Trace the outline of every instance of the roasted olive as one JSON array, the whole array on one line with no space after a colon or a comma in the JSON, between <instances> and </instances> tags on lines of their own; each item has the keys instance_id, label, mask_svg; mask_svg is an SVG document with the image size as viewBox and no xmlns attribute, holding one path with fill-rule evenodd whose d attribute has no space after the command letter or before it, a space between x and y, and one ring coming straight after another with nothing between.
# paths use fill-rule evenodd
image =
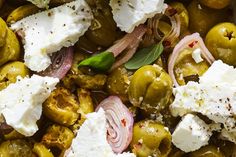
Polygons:
<instances>
[{"instance_id":1,"label":"roasted olive","mask_svg":"<svg viewBox=\"0 0 236 157\"><path fill-rule=\"evenodd\" d=\"M92 6L90 2L89 4L91 5L93 9L92 9L94 17L94 19L89 29L85 34L88 39L94 43L101 46L107 47L111 45L115 40L117 35L116 30L116 25L113 19L113 14L112 16L110 5L109 7L109 2L105 0L104 1L96 0Z\"/></svg>"},{"instance_id":2,"label":"roasted olive","mask_svg":"<svg viewBox=\"0 0 236 157\"><path fill-rule=\"evenodd\" d=\"M32 150L31 152L31 147L29 143L22 139L18 140L11 140L11 141L9 140L2 143L1 142L0 149L0 156L3 157L32 157L33 155Z\"/></svg>"},{"instance_id":3,"label":"roasted olive","mask_svg":"<svg viewBox=\"0 0 236 157\"><path fill-rule=\"evenodd\" d=\"M72 131L68 128L63 126L57 125L53 124L55 125L50 126L47 130L46 134L44 135L42 139L42 143L46 145L46 146L50 148L51 147L56 147L60 149L61 150L67 149L69 148L74 137L74 135Z\"/></svg>"},{"instance_id":4,"label":"roasted olive","mask_svg":"<svg viewBox=\"0 0 236 157\"><path fill-rule=\"evenodd\" d=\"M50 150L43 145L44 144L39 143L35 143L33 148L33 152L39 157L54 157L54 156L50 151Z\"/></svg>"},{"instance_id":5,"label":"roasted olive","mask_svg":"<svg viewBox=\"0 0 236 157\"><path fill-rule=\"evenodd\" d=\"M134 124L133 133L133 137L131 143L131 148L133 152L138 156L136 157L146 157L150 156L167 157L171 149L171 135L169 131L162 125L154 121L149 120L145 120Z\"/></svg>"},{"instance_id":6,"label":"roasted olive","mask_svg":"<svg viewBox=\"0 0 236 157\"><path fill-rule=\"evenodd\" d=\"M207 47L212 54L216 59L220 59L224 62L231 65L236 65L236 25L232 23L220 23L212 28L207 34L205 41L205 43Z\"/></svg>"},{"instance_id":7,"label":"roasted olive","mask_svg":"<svg viewBox=\"0 0 236 157\"><path fill-rule=\"evenodd\" d=\"M217 9L221 9L226 7L230 4L231 0L200 0L200 3L210 8Z\"/></svg>"},{"instance_id":8,"label":"roasted olive","mask_svg":"<svg viewBox=\"0 0 236 157\"><path fill-rule=\"evenodd\" d=\"M28 68L24 65L24 63L17 61L12 62L8 63L1 68L0 69L0 90L5 88L11 83L15 83L16 81L17 76L26 77L24 76L29 76L30 73Z\"/></svg>"},{"instance_id":9,"label":"roasted olive","mask_svg":"<svg viewBox=\"0 0 236 157\"><path fill-rule=\"evenodd\" d=\"M132 104L137 107L139 107L144 110L153 112L157 112L165 108L172 94L172 81L170 77L160 66L156 65L146 65L137 70L132 77L128 91L129 99Z\"/></svg>"},{"instance_id":10,"label":"roasted olive","mask_svg":"<svg viewBox=\"0 0 236 157\"><path fill-rule=\"evenodd\" d=\"M198 150L191 153L190 153L189 157L223 157L225 156L221 153L220 149L212 145L208 145L208 146L203 147Z\"/></svg>"},{"instance_id":11,"label":"roasted olive","mask_svg":"<svg viewBox=\"0 0 236 157\"><path fill-rule=\"evenodd\" d=\"M200 4L198 0L192 0L192 1L188 7L187 7L189 14L189 28L192 33L197 32L199 32L202 37L204 37L211 27L212 27L216 24L225 20L226 20L227 15L225 10L216 10L208 8Z\"/></svg>"},{"instance_id":12,"label":"roasted olive","mask_svg":"<svg viewBox=\"0 0 236 157\"><path fill-rule=\"evenodd\" d=\"M7 23L10 24L14 23L24 18L25 17L30 15L33 14L37 13L39 10L39 8L32 4L27 4L29 5L24 5L19 7L12 11L10 15L9 15L7 19Z\"/></svg>"},{"instance_id":13,"label":"roasted olive","mask_svg":"<svg viewBox=\"0 0 236 157\"><path fill-rule=\"evenodd\" d=\"M43 103L43 113L49 118L53 121L59 123L59 124L69 126L74 124L78 118L79 116L78 112L77 112L79 108L79 105L75 98L75 96L68 90L64 88L60 87L58 88L52 92L48 99Z\"/></svg>"},{"instance_id":14,"label":"roasted olive","mask_svg":"<svg viewBox=\"0 0 236 157\"><path fill-rule=\"evenodd\" d=\"M206 60L201 61L203 62L197 63L195 62L192 56L193 50L189 48L189 49L187 48L183 50L178 57L175 63L174 69L174 73L177 81L180 85L184 85L189 81L198 81L198 77L203 75L209 67L209 65Z\"/></svg>"},{"instance_id":15,"label":"roasted olive","mask_svg":"<svg viewBox=\"0 0 236 157\"><path fill-rule=\"evenodd\" d=\"M123 67L119 67L111 72L108 77L107 80L106 84L107 90L110 95L118 95L123 101L127 101L128 99L128 91L129 83L130 83L128 71Z\"/></svg>"}]
</instances>

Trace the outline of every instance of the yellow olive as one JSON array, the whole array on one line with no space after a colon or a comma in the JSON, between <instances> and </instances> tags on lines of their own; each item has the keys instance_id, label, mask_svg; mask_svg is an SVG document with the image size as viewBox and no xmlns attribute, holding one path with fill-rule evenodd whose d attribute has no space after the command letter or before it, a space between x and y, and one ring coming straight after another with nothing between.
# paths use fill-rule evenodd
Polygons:
<instances>
[{"instance_id":1,"label":"yellow olive","mask_svg":"<svg viewBox=\"0 0 236 157\"><path fill-rule=\"evenodd\" d=\"M54 157L54 156L50 151L50 150L43 145L44 144L39 143L35 143L33 148L33 152L39 157Z\"/></svg>"},{"instance_id":2,"label":"yellow olive","mask_svg":"<svg viewBox=\"0 0 236 157\"><path fill-rule=\"evenodd\" d=\"M167 157L171 149L171 135L169 131L162 125L154 121L149 120L145 120L134 124L133 133L133 137L131 143L131 148L133 152L138 156L136 157L146 157L150 156Z\"/></svg>"},{"instance_id":3,"label":"yellow olive","mask_svg":"<svg viewBox=\"0 0 236 157\"><path fill-rule=\"evenodd\" d=\"M19 59L20 55L20 45L18 40L15 34L9 29L7 29L6 43L5 44L3 47L0 47L0 66L4 64L9 61L14 61Z\"/></svg>"},{"instance_id":4,"label":"yellow olive","mask_svg":"<svg viewBox=\"0 0 236 157\"><path fill-rule=\"evenodd\" d=\"M0 69L0 90L5 88L11 83L15 83L16 81L17 76L26 77L24 76L29 76L30 73L28 68L24 65L24 63L17 61L12 62L8 63L1 68Z\"/></svg>"},{"instance_id":5,"label":"yellow olive","mask_svg":"<svg viewBox=\"0 0 236 157\"><path fill-rule=\"evenodd\" d=\"M0 156L3 157L32 157L33 155L32 150L31 152L31 147L29 143L22 139L18 140L11 140L11 141L9 140L2 143L1 142L0 149Z\"/></svg>"},{"instance_id":6,"label":"yellow olive","mask_svg":"<svg viewBox=\"0 0 236 157\"><path fill-rule=\"evenodd\" d=\"M176 9L180 19L181 23L181 32L180 30L181 34L182 34L188 30L189 22L189 17L188 12L184 5L182 3L178 2L173 2L169 4L171 5L169 6L171 6L175 9Z\"/></svg>"},{"instance_id":7,"label":"yellow olive","mask_svg":"<svg viewBox=\"0 0 236 157\"><path fill-rule=\"evenodd\" d=\"M189 49L187 48L183 50L178 57L175 63L174 69L174 73L177 81L180 85L184 85L189 81L197 81L199 76L201 76L206 72L209 67L209 65L207 61L205 60L199 63L196 63L192 57L192 49Z\"/></svg>"},{"instance_id":8,"label":"yellow olive","mask_svg":"<svg viewBox=\"0 0 236 157\"><path fill-rule=\"evenodd\" d=\"M52 92L48 99L43 103L43 114L45 114L49 119L62 125L69 126L74 124L78 118L79 116L78 112L79 106L78 102L76 100L75 96L68 90L62 87L60 87L58 88Z\"/></svg>"},{"instance_id":9,"label":"yellow olive","mask_svg":"<svg viewBox=\"0 0 236 157\"><path fill-rule=\"evenodd\" d=\"M2 47L6 42L7 30L7 26L4 20L0 17L0 47Z\"/></svg>"},{"instance_id":10,"label":"yellow olive","mask_svg":"<svg viewBox=\"0 0 236 157\"><path fill-rule=\"evenodd\" d=\"M200 3L210 8L217 9L221 9L226 7L230 4L231 0L200 0Z\"/></svg>"},{"instance_id":11,"label":"yellow olive","mask_svg":"<svg viewBox=\"0 0 236 157\"><path fill-rule=\"evenodd\" d=\"M190 153L189 157L224 157L224 154L221 153L220 149L212 145L208 145L208 146L203 147L198 150L191 153Z\"/></svg>"},{"instance_id":12,"label":"yellow olive","mask_svg":"<svg viewBox=\"0 0 236 157\"><path fill-rule=\"evenodd\" d=\"M72 131L69 128L62 126L54 124L55 125L50 126L47 130L46 134L44 135L42 139L42 143L46 145L46 146L50 148L51 147L56 147L60 149L61 150L68 149L70 146L74 137L74 135Z\"/></svg>"},{"instance_id":13,"label":"yellow olive","mask_svg":"<svg viewBox=\"0 0 236 157\"><path fill-rule=\"evenodd\" d=\"M128 71L123 67L120 67L112 71L109 75L107 79L106 86L107 90L110 95L118 95L123 101L127 101L128 99L128 91L129 83L130 83Z\"/></svg>"},{"instance_id":14,"label":"yellow olive","mask_svg":"<svg viewBox=\"0 0 236 157\"><path fill-rule=\"evenodd\" d=\"M131 103L135 106L145 110L147 111L158 112L166 107L167 104L172 94L172 81L170 77L160 66L156 65L146 65L137 70L132 77L128 91L129 99Z\"/></svg>"},{"instance_id":15,"label":"yellow olive","mask_svg":"<svg viewBox=\"0 0 236 157\"><path fill-rule=\"evenodd\" d=\"M10 15L8 16L7 21L6 21L9 25L18 21L22 19L23 19L23 18L36 13L39 11L39 8L32 4L27 4L29 5L24 5L19 7L12 11Z\"/></svg>"},{"instance_id":16,"label":"yellow olive","mask_svg":"<svg viewBox=\"0 0 236 157\"><path fill-rule=\"evenodd\" d=\"M213 27L207 34L205 41L206 46L212 54L216 59L220 59L224 62L231 65L236 66L236 25L232 23L226 22L225 23L221 23Z\"/></svg>"}]
</instances>

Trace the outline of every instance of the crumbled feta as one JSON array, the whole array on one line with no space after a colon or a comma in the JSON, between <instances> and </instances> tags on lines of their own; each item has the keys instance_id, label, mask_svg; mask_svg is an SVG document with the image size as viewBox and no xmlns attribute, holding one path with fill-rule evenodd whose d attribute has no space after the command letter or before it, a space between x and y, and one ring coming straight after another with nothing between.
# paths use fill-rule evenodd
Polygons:
<instances>
[{"instance_id":1,"label":"crumbled feta","mask_svg":"<svg viewBox=\"0 0 236 157\"><path fill-rule=\"evenodd\" d=\"M223 124L226 130L231 131L236 131L236 124L234 118L236 114L236 86L233 85L235 81L231 77L236 78L232 72L236 70L220 61L215 61L209 69L200 79L200 83L193 82L189 81L187 85L178 87L174 89L175 101L170 105L170 109L173 116L182 116L188 113L193 112L197 112L203 114L216 123Z\"/></svg>"},{"instance_id":2,"label":"crumbled feta","mask_svg":"<svg viewBox=\"0 0 236 157\"><path fill-rule=\"evenodd\" d=\"M192 53L192 57L196 63L199 63L203 61L203 58L201 56L201 50L202 49L199 48L195 49Z\"/></svg>"},{"instance_id":3,"label":"crumbled feta","mask_svg":"<svg viewBox=\"0 0 236 157\"><path fill-rule=\"evenodd\" d=\"M91 113L86 116L87 118L78 131L77 136L73 139L71 147L66 153L66 157L117 157L134 157L136 156L132 153L115 154L109 144L108 144L106 136L107 136L107 123L105 113L105 112L102 108L97 112Z\"/></svg>"},{"instance_id":4,"label":"crumbled feta","mask_svg":"<svg viewBox=\"0 0 236 157\"><path fill-rule=\"evenodd\" d=\"M212 131L211 131L209 126L202 120L198 117L194 115L190 114L187 114L187 115L183 117L181 121L177 126L175 130L172 135L172 141L175 146L185 152L189 152L197 150L203 146L207 145L211 135L212 135Z\"/></svg>"},{"instance_id":5,"label":"crumbled feta","mask_svg":"<svg viewBox=\"0 0 236 157\"><path fill-rule=\"evenodd\" d=\"M121 30L129 33L133 31L135 27L143 23L145 23L147 19L152 17L156 14L159 13L164 12L167 7L167 6L164 2L164 0L110 0L110 5L112 9L113 17L118 26Z\"/></svg>"},{"instance_id":6,"label":"crumbled feta","mask_svg":"<svg viewBox=\"0 0 236 157\"><path fill-rule=\"evenodd\" d=\"M0 112L5 118L7 124L11 126L17 131L22 134L26 136L32 136L38 129L36 122L39 120L42 112L42 103L47 99L50 94L53 89L54 91L56 84L60 81L56 78L48 77L42 77L34 74L31 78L25 78L17 77L17 82L9 85L8 87L0 91Z\"/></svg>"},{"instance_id":7,"label":"crumbled feta","mask_svg":"<svg viewBox=\"0 0 236 157\"><path fill-rule=\"evenodd\" d=\"M26 0L32 3L38 7L41 8L48 8L48 3L49 5L50 0Z\"/></svg>"},{"instance_id":8,"label":"crumbled feta","mask_svg":"<svg viewBox=\"0 0 236 157\"><path fill-rule=\"evenodd\" d=\"M23 38L25 53L24 57L25 63L31 70L39 72L44 70L51 64L50 55L55 52L59 51L63 47L68 47L74 45L78 40L80 36L82 36L89 27L93 18L91 10L85 0L75 0L75 1L62 5L58 7L35 14L25 18L11 25L11 29L17 32L19 32L24 35Z\"/></svg>"}]
</instances>

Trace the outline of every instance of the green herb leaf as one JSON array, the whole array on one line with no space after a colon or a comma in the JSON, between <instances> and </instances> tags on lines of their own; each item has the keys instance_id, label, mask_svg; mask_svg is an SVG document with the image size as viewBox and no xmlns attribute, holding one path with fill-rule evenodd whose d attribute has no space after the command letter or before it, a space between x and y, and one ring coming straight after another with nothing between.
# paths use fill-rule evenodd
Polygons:
<instances>
[{"instance_id":1,"label":"green herb leaf","mask_svg":"<svg viewBox=\"0 0 236 157\"><path fill-rule=\"evenodd\" d=\"M88 66L94 69L101 71L105 71L109 70L115 61L115 57L114 57L113 53L109 52L105 52L107 51L103 52L97 55L95 55L80 62L78 66L79 67L84 66Z\"/></svg>"},{"instance_id":2,"label":"green herb leaf","mask_svg":"<svg viewBox=\"0 0 236 157\"><path fill-rule=\"evenodd\" d=\"M144 48L139 51L125 64L125 68L129 69L131 70L140 68L142 66L150 64L154 62L160 56L164 49L164 48L161 41L159 43L147 48Z\"/></svg>"}]
</instances>

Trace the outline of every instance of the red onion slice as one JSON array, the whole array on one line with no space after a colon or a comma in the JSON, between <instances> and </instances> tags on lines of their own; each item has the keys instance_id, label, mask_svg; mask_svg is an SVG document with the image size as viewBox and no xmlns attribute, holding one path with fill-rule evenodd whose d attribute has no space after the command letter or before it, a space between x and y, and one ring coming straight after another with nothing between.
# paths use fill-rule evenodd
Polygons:
<instances>
[{"instance_id":1,"label":"red onion slice","mask_svg":"<svg viewBox=\"0 0 236 157\"><path fill-rule=\"evenodd\" d=\"M70 69L72 65L73 59L73 47L69 47L67 48L63 48L59 51L53 54L51 58L52 64L44 71L39 73L40 75L45 76L55 77L61 79L65 76Z\"/></svg>"},{"instance_id":2,"label":"red onion slice","mask_svg":"<svg viewBox=\"0 0 236 157\"><path fill-rule=\"evenodd\" d=\"M130 143L132 139L133 129L133 122L134 124L133 116L129 111L127 107L123 104L119 97L115 96L110 96L102 101L98 106L96 109L98 112L99 108L103 108L105 112L107 120L108 125L107 132L107 140L110 145L115 153L121 153L127 148Z\"/></svg>"},{"instance_id":3,"label":"red onion slice","mask_svg":"<svg viewBox=\"0 0 236 157\"><path fill-rule=\"evenodd\" d=\"M181 51L182 50L186 48L187 47L191 47L189 46L193 43L196 43L199 47L203 56L207 61L210 64L212 64L215 60L211 53L209 51L206 47L202 39L199 34L200 33L194 33L191 35L189 35L183 38L175 47L169 59L168 66L168 72L174 83L174 84L176 87L179 86L179 85L176 79L174 74L174 70L175 62L179 55Z\"/></svg>"}]
</instances>

